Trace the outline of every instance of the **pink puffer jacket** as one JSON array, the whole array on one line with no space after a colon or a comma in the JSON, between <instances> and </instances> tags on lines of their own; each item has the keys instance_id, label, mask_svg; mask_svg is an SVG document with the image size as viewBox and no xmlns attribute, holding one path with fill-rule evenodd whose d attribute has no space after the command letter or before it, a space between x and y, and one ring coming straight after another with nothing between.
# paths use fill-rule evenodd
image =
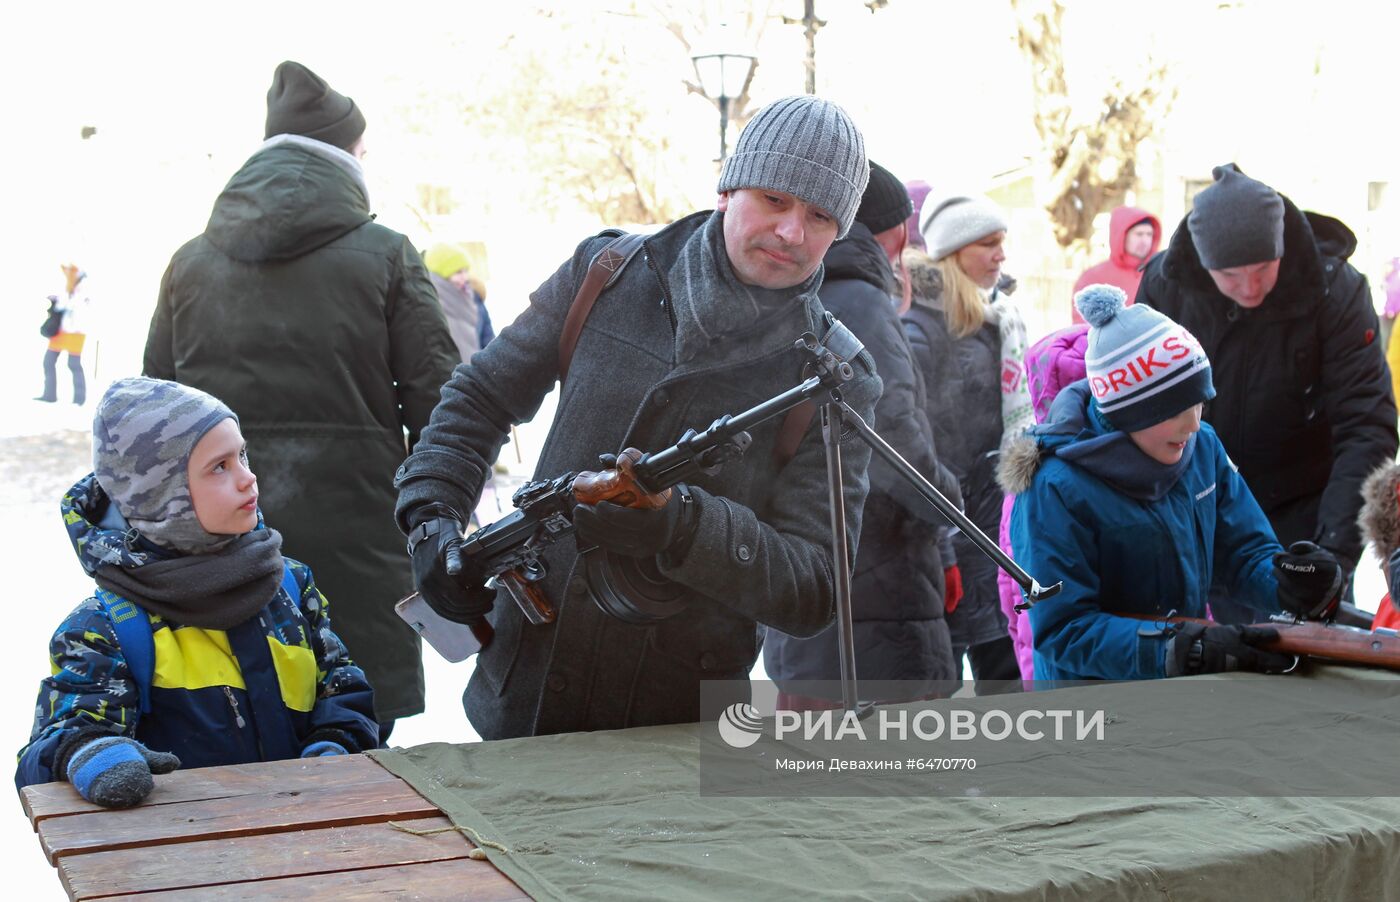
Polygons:
<instances>
[{"instance_id":1,"label":"pink puffer jacket","mask_svg":"<svg viewBox=\"0 0 1400 902\"><path fill-rule=\"evenodd\" d=\"M1086 377L1085 359L1088 325L1080 323L1054 332L1037 341L1026 353L1025 364L1036 422L1043 422L1055 397L1064 386ZM1007 620L1022 678L1028 681L1033 678L1032 639L1028 616L1025 612L1016 612L1015 607L1022 599L1020 589L1005 572L998 571L1001 606ZM1010 556L1009 528L1015 496L1008 494L1004 498L999 536L1000 547Z\"/></svg>"}]
</instances>

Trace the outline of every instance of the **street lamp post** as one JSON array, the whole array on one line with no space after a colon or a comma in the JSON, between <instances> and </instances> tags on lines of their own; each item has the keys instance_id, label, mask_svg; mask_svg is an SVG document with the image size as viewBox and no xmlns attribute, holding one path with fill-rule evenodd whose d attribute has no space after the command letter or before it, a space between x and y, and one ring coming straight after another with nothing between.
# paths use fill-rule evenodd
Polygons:
<instances>
[{"instance_id":1,"label":"street lamp post","mask_svg":"<svg viewBox=\"0 0 1400 902\"><path fill-rule=\"evenodd\" d=\"M727 157L727 129L731 100L741 95L755 62L755 57L751 55L720 52L695 55L693 59L696 74L706 95L715 99L720 113L720 163Z\"/></svg>"}]
</instances>

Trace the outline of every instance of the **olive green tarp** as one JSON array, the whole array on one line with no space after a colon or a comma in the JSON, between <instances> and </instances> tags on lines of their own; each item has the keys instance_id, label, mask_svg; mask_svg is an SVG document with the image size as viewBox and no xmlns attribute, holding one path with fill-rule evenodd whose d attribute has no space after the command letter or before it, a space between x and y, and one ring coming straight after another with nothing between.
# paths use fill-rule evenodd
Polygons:
<instances>
[{"instance_id":1,"label":"olive green tarp","mask_svg":"<svg viewBox=\"0 0 1400 902\"><path fill-rule=\"evenodd\" d=\"M1037 753L1028 759L1049 787L1066 785L1066 797L947 797L907 795L854 798L748 798L699 793L701 748L717 740L714 722L456 745L440 743L371 754L482 841L491 861L536 899L850 899L1393 900L1400 902L1400 786L1367 783L1368 773L1390 782L1395 772L1376 763L1400 759L1400 713L1391 706L1356 716L1307 708L1269 734L1242 710L1240 730L1217 744L1183 740L1174 719L1145 710L1132 738L1143 750L1216 773L1223 753L1236 774L1281 756L1289 772L1329 768L1358 773L1377 795L1365 798L1297 797L1263 797L1089 797L1083 791L1099 775L1109 786L1113 762ZM1161 698L1162 685L1141 683L1028 694L1007 705L1089 691L1112 693L1116 701ZM1308 739L1325 733L1355 750L1343 760L1315 760ZM1307 679L1346 688L1347 682L1380 678L1365 671L1324 667ZM1285 697L1297 688L1298 678L1280 678L1264 685Z\"/></svg>"}]
</instances>

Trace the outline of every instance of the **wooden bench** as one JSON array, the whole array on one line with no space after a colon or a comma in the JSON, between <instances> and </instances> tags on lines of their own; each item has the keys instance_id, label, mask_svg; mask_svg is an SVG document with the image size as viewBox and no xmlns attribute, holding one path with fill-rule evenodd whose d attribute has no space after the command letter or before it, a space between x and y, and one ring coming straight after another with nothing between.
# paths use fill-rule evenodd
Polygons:
<instances>
[{"instance_id":1,"label":"wooden bench","mask_svg":"<svg viewBox=\"0 0 1400 902\"><path fill-rule=\"evenodd\" d=\"M362 755L353 755L198 769L157 777L155 791L137 808L113 811L85 802L67 782L26 787L21 793L25 812L38 834L41 846L71 899L211 900L256 898L260 900L350 900L384 898L506 900L528 897L488 861L469 858L475 846L436 809L406 783ZM418 835L409 831L443 831Z\"/></svg>"}]
</instances>

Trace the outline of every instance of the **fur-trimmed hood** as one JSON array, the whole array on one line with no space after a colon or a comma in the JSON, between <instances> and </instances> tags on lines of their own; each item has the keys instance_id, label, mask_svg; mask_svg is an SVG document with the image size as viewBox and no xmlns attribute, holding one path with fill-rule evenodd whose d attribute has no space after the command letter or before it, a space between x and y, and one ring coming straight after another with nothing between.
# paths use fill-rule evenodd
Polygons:
<instances>
[{"instance_id":1,"label":"fur-trimmed hood","mask_svg":"<svg viewBox=\"0 0 1400 902\"><path fill-rule=\"evenodd\" d=\"M913 302L935 310L943 311L942 295L943 291L942 276L936 261L923 251L912 247L905 250L902 259L908 274ZM1014 277L1003 272L994 291L1002 295L1011 295L1016 291L1018 284Z\"/></svg>"},{"instance_id":2,"label":"fur-trimmed hood","mask_svg":"<svg viewBox=\"0 0 1400 902\"><path fill-rule=\"evenodd\" d=\"M1358 524L1363 540L1373 546L1378 557L1385 562L1400 546L1400 496L1396 496L1400 488L1400 464L1386 463L1372 472L1363 483L1361 490L1363 504L1358 516Z\"/></svg>"}]
</instances>

